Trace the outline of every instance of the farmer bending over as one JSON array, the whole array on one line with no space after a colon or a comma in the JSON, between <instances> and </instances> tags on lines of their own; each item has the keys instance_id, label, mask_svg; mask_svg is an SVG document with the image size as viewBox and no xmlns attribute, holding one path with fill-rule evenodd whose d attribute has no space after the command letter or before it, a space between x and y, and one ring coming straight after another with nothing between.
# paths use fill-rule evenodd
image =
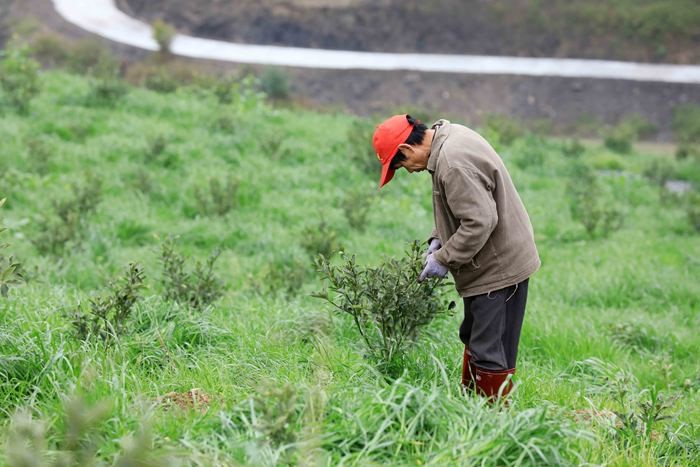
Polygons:
<instances>
[{"instance_id":1,"label":"farmer bending over","mask_svg":"<svg viewBox=\"0 0 700 467\"><path fill-rule=\"evenodd\" d=\"M541 265L535 244L530 219L501 158L484 138L469 128L440 119L429 130L424 124L408 115L395 115L378 125L373 137L373 145L382 165L380 187L389 182L397 170L403 167L410 173L428 170L431 176L435 228L431 234L424 268L418 280L430 277L445 277L449 271L452 275L458 292L464 301L464 317L458 334L465 345L462 374L462 385L490 398L508 394L512 386L511 378L515 371L519 339L525 311L529 278Z\"/></svg>"}]
</instances>

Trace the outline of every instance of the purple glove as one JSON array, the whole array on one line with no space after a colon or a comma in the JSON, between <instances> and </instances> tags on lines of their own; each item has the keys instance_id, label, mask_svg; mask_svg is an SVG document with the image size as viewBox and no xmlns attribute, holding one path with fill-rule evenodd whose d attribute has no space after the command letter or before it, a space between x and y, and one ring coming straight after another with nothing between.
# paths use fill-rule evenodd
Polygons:
<instances>
[{"instance_id":1,"label":"purple glove","mask_svg":"<svg viewBox=\"0 0 700 467\"><path fill-rule=\"evenodd\" d=\"M425 266L418 279L418 282L423 282L426 278L431 277L438 277L443 278L448 274L448 269L435 259L432 253L427 256Z\"/></svg>"},{"instance_id":2,"label":"purple glove","mask_svg":"<svg viewBox=\"0 0 700 467\"><path fill-rule=\"evenodd\" d=\"M427 250L424 254L424 260L426 260L428 255L432 254L433 253L442 247L441 241L437 238L432 238L429 242L428 248Z\"/></svg>"}]
</instances>

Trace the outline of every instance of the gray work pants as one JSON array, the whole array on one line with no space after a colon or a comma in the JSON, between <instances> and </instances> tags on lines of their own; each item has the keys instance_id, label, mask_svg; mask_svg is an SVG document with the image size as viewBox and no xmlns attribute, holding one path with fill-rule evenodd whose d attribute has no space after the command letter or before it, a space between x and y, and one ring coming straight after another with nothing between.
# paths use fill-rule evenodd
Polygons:
<instances>
[{"instance_id":1,"label":"gray work pants","mask_svg":"<svg viewBox=\"0 0 700 467\"><path fill-rule=\"evenodd\" d=\"M459 335L463 343L469 348L471 355L471 361L478 367L489 370L505 370L515 368L519 341L526 305L528 286L528 279L518 284L485 294L464 298L464 319L461 325Z\"/></svg>"}]
</instances>

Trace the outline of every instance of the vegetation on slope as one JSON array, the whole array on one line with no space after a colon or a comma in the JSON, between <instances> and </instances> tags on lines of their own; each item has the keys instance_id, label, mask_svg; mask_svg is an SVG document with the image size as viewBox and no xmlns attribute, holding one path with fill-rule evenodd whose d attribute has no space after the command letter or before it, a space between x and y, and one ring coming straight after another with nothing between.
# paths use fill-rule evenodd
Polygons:
<instances>
[{"instance_id":1,"label":"vegetation on slope","mask_svg":"<svg viewBox=\"0 0 700 467\"><path fill-rule=\"evenodd\" d=\"M388 376L374 366L350 317L334 313L325 302L309 296L323 287L310 259L318 252L346 251L361 265L378 265L387 257L400 257L411 240L424 238L432 226L428 176L402 174L377 194L377 176L359 162L374 157L359 135L368 128L350 116L271 106L250 80L238 84L223 103L212 86L184 86L166 94L135 87L95 100L95 87L102 78L51 72L40 75L40 92L21 112L1 93L0 198L8 198L1 212L7 249L22 266L23 285L14 284L0 300L0 438L3 464L16 465L64 460L80 465L95 457L110 463L183 461L194 465L348 463L497 465L590 463L696 465L700 459L700 368L696 356L700 303L698 226L692 223L693 203L664 189L667 178L681 178L698 187L697 161L640 153L616 154L605 148L523 134L505 138L496 126L484 129L510 168L534 224L544 268L532 279L515 389L510 407L491 406L458 390L462 348L456 335L461 312L436 319L406 352L399 371ZM580 219L613 206L620 221L589 230ZM596 211L587 213L575 181L592 183ZM80 325L90 316L104 317L94 332Z\"/></svg>"}]
</instances>

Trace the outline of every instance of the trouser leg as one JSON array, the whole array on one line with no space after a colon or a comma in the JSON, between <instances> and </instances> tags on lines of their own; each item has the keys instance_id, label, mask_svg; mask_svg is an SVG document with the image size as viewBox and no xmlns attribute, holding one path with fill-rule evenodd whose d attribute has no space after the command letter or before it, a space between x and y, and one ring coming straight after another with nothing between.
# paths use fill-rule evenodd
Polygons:
<instances>
[{"instance_id":1,"label":"trouser leg","mask_svg":"<svg viewBox=\"0 0 700 467\"><path fill-rule=\"evenodd\" d=\"M525 311L528 288L528 279L519 284L478 296L464 298L464 319L461 325L459 334L462 341L469 349L472 363L481 368L497 370L503 370L515 367L520 336Z\"/></svg>"},{"instance_id":2,"label":"trouser leg","mask_svg":"<svg viewBox=\"0 0 700 467\"><path fill-rule=\"evenodd\" d=\"M464 319L460 328L460 339L465 343L465 357L463 361L463 382L476 381L477 388L486 395L494 396L503 382L508 381L508 377L514 373L516 364L518 347L525 309L527 296L528 279L519 284L486 294L464 298ZM510 388L509 383L503 392L505 395ZM471 378L465 380L465 374ZM470 358L465 358L468 352Z\"/></svg>"}]
</instances>

